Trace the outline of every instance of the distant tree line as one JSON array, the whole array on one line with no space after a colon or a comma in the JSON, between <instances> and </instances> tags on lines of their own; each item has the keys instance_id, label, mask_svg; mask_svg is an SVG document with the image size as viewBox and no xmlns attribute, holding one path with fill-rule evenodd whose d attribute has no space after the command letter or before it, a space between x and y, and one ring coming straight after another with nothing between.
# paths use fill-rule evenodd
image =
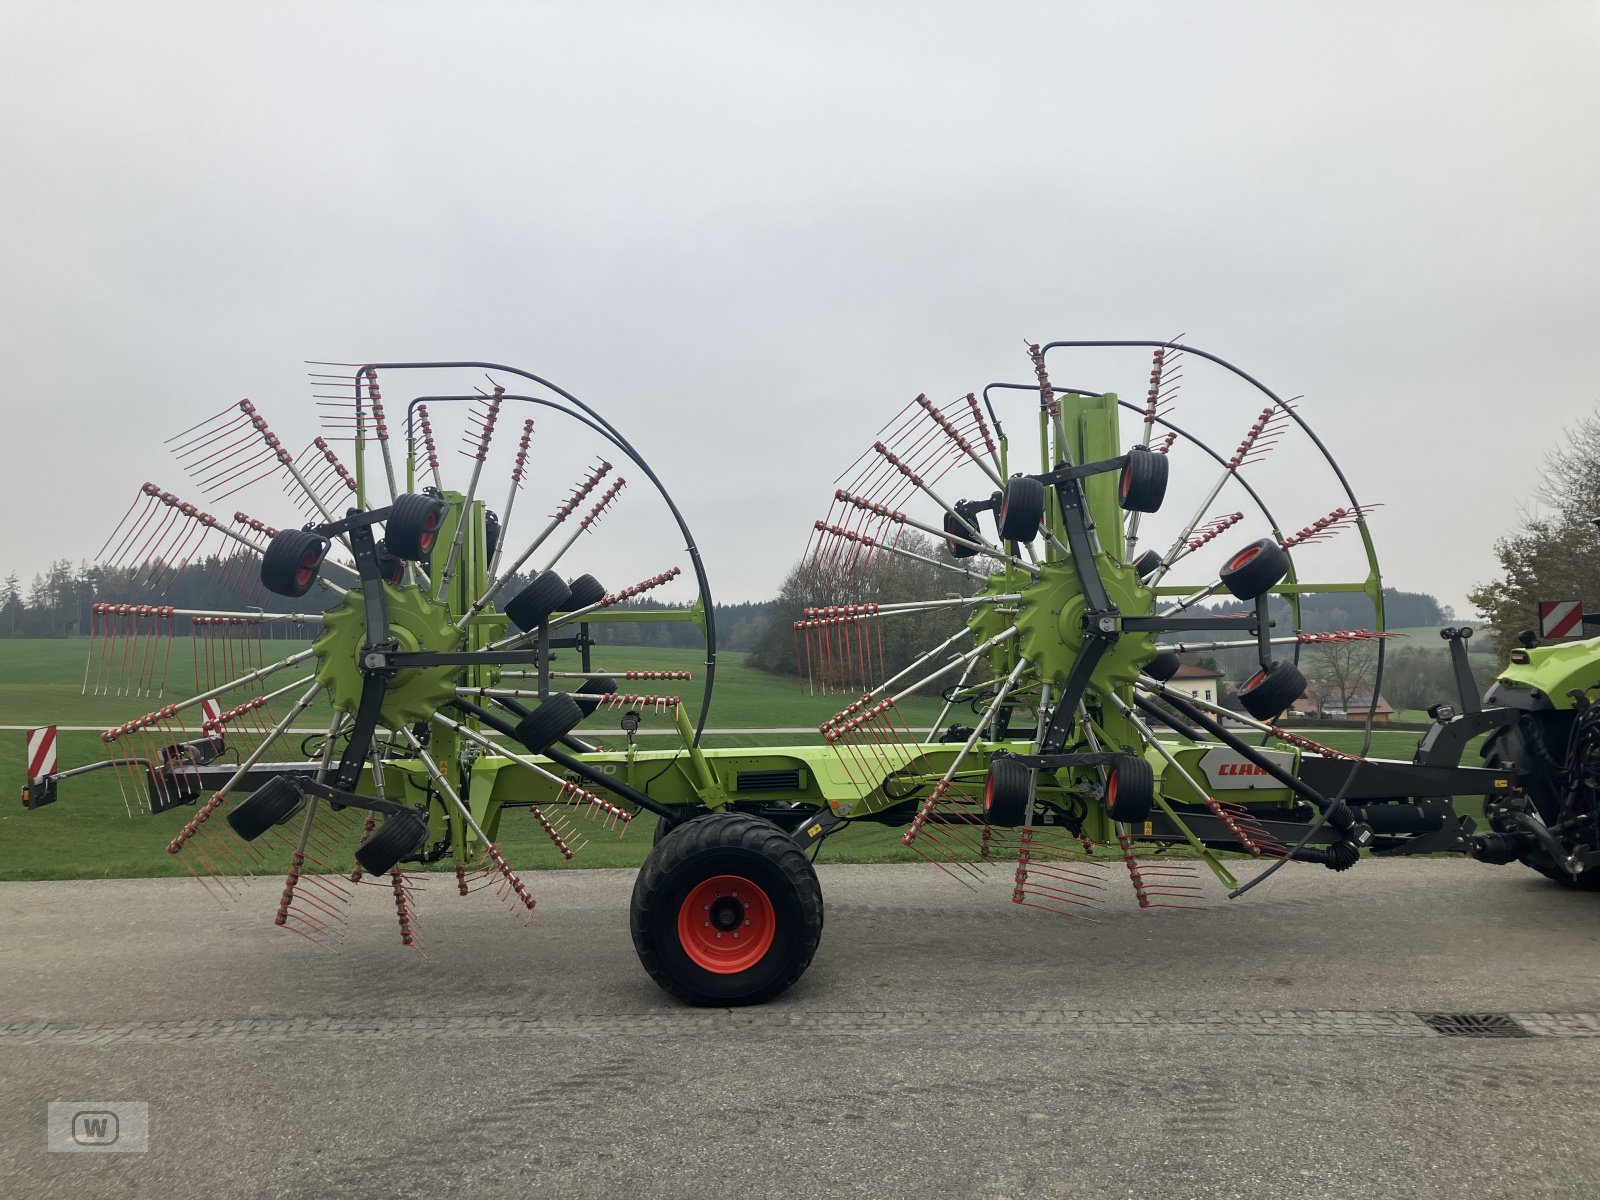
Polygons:
<instances>
[{"instance_id":1,"label":"distant tree line","mask_svg":"<svg viewBox=\"0 0 1600 1200\"><path fill-rule=\"evenodd\" d=\"M93 628L92 609L95 603L150 605L217 611L319 612L329 606L327 595L317 590L295 601L262 590L253 560L215 557L178 567L156 563L137 568L107 568L61 559L23 588L15 572L0 587L0 636L41 638L87 636ZM884 554L870 563L846 558L811 560L793 567L774 600L715 606L718 649L749 652L751 664L776 673L804 676L818 639L794 628L806 608L848 604L921 602L970 595L983 579L984 559L967 560L975 573L965 577L937 563L950 561L941 546L919 534L908 533L898 547L920 557ZM960 630L970 609L953 606L887 616L872 625L869 651L874 671L888 677ZM1454 697L1447 657L1438 647L1390 647L1383 691L1392 704L1410 709ZM693 621L597 622L589 630L599 645L702 648L704 637ZM1302 624L1309 631L1369 627L1372 622L1371 605L1359 594L1326 593L1302 598ZM1454 615L1430 595L1390 588L1383 593L1389 626L1428 626L1449 623ZM1255 669L1253 651L1221 651L1201 661L1225 672L1236 685ZM617 610L674 608L688 615L689 604L664 604L645 596L616 605ZM1288 604L1274 599L1271 612L1281 628L1288 628ZM1363 642L1361 660L1348 674L1356 681L1370 676ZM1214 605L1214 612L1240 611L1248 606L1231 602ZM284 636L303 637L307 630L293 625L279 627ZM188 634L188 619L178 618L172 631ZM522 581L513 579L502 595L515 595Z\"/></svg>"},{"instance_id":2,"label":"distant tree line","mask_svg":"<svg viewBox=\"0 0 1600 1200\"><path fill-rule=\"evenodd\" d=\"M276 596L260 586L254 557L211 557L184 565L149 563L137 568L108 568L62 559L35 577L25 591L16 572L0 583L0 637L47 638L87 636L94 630L93 607L96 603L142 605L225 612L320 613L331 604L331 594L316 588L299 600ZM705 639L690 621L639 623L608 623L591 625L591 633L600 644L702 647ZM754 650L764 637L777 601L717 605L714 618L721 650ZM675 607L687 612L689 605L664 605L645 597L620 603L616 609ZM501 600L514 596L526 581L514 575L502 592ZM186 636L193 626L187 617L174 619L172 632ZM305 630L293 625L281 627L287 636L303 637Z\"/></svg>"}]
</instances>

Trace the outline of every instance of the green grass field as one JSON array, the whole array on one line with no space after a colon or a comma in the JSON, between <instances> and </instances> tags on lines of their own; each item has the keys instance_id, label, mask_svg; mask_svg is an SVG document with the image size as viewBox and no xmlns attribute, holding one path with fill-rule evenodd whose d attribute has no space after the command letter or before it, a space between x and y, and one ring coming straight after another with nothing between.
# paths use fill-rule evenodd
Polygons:
<instances>
[{"instance_id":1,"label":"green grass field","mask_svg":"<svg viewBox=\"0 0 1600 1200\"><path fill-rule=\"evenodd\" d=\"M192 807L152 816L129 810L116 772L105 771L62 782L59 802L38 811L23 810L17 800L23 782L25 733L0 730L0 772L11 799L0 806L0 879L129 878L186 874L186 868L164 848L193 813ZM194 691L195 669L188 642L175 640L167 667L166 695L83 695L87 642L79 640L0 640L0 725L106 726L121 723ZM739 730L815 727L854 697L847 695L808 696L790 681L750 668L741 653L720 654L709 729L733 731L707 735L707 746L743 746L816 743L816 733L746 733ZM645 813L622 839L595 826L585 847L570 864L558 854L530 816L511 811L502 825L501 843L510 862L527 869L638 866L649 851L656 819ZM596 650L595 667L614 670L690 670L692 683L620 682L624 690L674 692L697 710L703 678L704 653L659 648L623 647ZM862 826L847 828L823 844L821 861L921 861L916 852L899 844L899 830ZM58 743L60 769L81 766L105 757L98 732L62 731ZM1409 759L1419 737L1415 731L1376 731L1371 752L1376 757ZM581 728L586 737L620 745L616 710L602 709ZM920 735L931 727L941 705L935 700L908 703L906 715ZM671 728L668 717L646 712L640 743L643 748L671 746L671 738L650 736L650 731ZM1359 750L1359 728L1317 733L1318 739L1339 750ZM296 722L296 728L322 729L330 716L321 702ZM304 644L282 641L264 647L268 662L302 649ZM261 870L274 874L282 869L286 854L269 855ZM291 669L274 678L286 683L310 673ZM557 662L557 669L576 669L575 662Z\"/></svg>"},{"instance_id":2,"label":"green grass field","mask_svg":"<svg viewBox=\"0 0 1600 1200\"><path fill-rule=\"evenodd\" d=\"M194 812L192 808L152 816L129 810L118 772L105 771L62 782L58 802L36 812L22 809L17 799L24 776L25 733L0 730L0 771L11 799L0 807L0 879L122 878L184 875L187 869L164 847ZM195 692L195 665L191 643L177 639L166 662L166 693L84 695L88 642L81 640L0 640L0 724L110 727ZM746 666L744 654L719 654L709 729L815 728L855 697L848 695L806 695L794 684ZM584 848L571 863L561 857L530 816L517 811L506 815L500 842L511 862L529 869L638 866L649 851L656 818L644 813L622 838L594 827ZM698 710L704 675L704 652L638 647L596 649L594 666L616 670L691 671L692 682L619 682L621 689L681 695L692 714ZM825 843L820 861L914 861L920 856L900 844L898 831L865 826L845 830ZM61 770L101 760L106 751L96 731L61 731L57 742ZM706 736L708 747L816 743L815 733L758 734L731 732ZM671 747L671 718L646 709L639 742L643 749ZM619 746L618 711L601 709L580 730L586 737ZM906 714L925 733L942 707L936 700L908 703ZM295 722L295 729L325 729L331 713L321 700ZM305 642L277 641L262 647L267 663L305 648ZM271 689L310 674L292 667L267 683ZM283 867L287 854L277 854L261 869L276 872ZM577 669L576 654L556 664L557 669ZM287 697L273 707L280 713L289 708Z\"/></svg>"}]
</instances>

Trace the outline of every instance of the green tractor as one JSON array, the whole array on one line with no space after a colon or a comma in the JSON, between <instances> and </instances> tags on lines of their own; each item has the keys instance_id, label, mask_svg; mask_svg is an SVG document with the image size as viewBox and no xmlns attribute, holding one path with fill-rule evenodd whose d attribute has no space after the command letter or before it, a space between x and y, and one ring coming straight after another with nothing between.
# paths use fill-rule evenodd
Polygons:
<instances>
[{"instance_id":1,"label":"green tractor","mask_svg":"<svg viewBox=\"0 0 1600 1200\"><path fill-rule=\"evenodd\" d=\"M103 602L86 683L138 692L154 684L162 637L257 639L255 655L212 653L194 694L105 731L106 763L29 775L23 802L41 808L73 774L115 767L152 812L180 821L168 849L222 891L274 840L292 854L275 920L322 941L361 884L390 889L405 942L414 944L416 871L452 867L462 895L486 887L526 916L535 898L499 848L506 810L527 810L569 857L585 817L618 828L651 813L656 843L634 886L630 927L642 966L667 992L691 1004L748 1004L776 997L803 974L821 942L824 898L810 859L821 842L853 824L893 825L904 843L974 887L996 878L1015 905L1072 914L1104 901L1108 876L1125 875L1141 907L1194 904L1206 870L1238 897L1292 861L1345 871L1369 856L1456 852L1493 862L1520 860L1569 887L1600 885L1588 693L1600 684L1595 642L1522 653L1479 704L1460 631L1446 629L1460 687L1408 762L1369 757L1385 644L1382 585L1362 503L1295 407L1218 357L1172 342L1056 343L1030 349L1033 381L995 384L941 406L919 395L844 476L794 578L797 669L811 690L842 694L814 745L716 749L703 744L716 668L715 612L696 540L659 478L613 425L569 393L530 373L486 363L370 363L319 378L353 447L349 470L322 437L292 456L248 401L181 435L178 452L209 494L278 476L312 518L301 528L275 529L240 512L228 523L149 484L125 521L116 552L148 579L213 538L277 600L220 612ZM603 453L512 556L510 526L519 490L532 476L526 420L504 502L493 512L484 498L485 466L501 414L520 408L565 420ZM615 589L559 569L622 488L609 458L644 476L666 514L653 546L681 536L691 574L670 567ZM1295 730L1292 714L1309 685L1303 652L1327 643L1371 647L1374 669L1361 749L1336 749ZM610 624L691 622L706 644L700 705L654 691L655 673L595 665ZM1238 445L1216 449L1171 416L1181 361L1212 363L1249 395ZM1050 383L1048 354L1096 349L1153 356L1143 401ZM407 408L404 461L394 456L378 379L468 369L489 371L493 390L420 391ZM431 420L465 411L469 481L446 488ZM1236 699L1185 682L1185 660L1200 655L1249 660ZM1311 628L1308 599L1335 596L1368 618L1353 628ZM1280 523L1273 488L1302 504L1313 475L1332 486L1334 504ZM262 628L308 627L312 644L269 662ZM642 750L633 734L651 712L671 721L671 748ZM622 716L626 747L602 750L591 731L598 712ZM332 711L325 731L294 746L296 722L321 705ZM1454 810L1455 796L1484 796L1488 831ZM693 597L651 608L638 597L688 585ZM189 544L145 535L170 516ZM1469 743L1486 735L1483 765L1462 764ZM1240 881L1239 855L1269 864Z\"/></svg>"}]
</instances>

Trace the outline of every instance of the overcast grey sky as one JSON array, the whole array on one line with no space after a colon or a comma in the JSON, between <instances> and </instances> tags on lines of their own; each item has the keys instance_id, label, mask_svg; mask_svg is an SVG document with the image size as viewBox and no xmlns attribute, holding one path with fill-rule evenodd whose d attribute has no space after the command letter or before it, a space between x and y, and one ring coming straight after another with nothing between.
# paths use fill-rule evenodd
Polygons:
<instances>
[{"instance_id":1,"label":"overcast grey sky","mask_svg":"<svg viewBox=\"0 0 1600 1200\"><path fill-rule=\"evenodd\" d=\"M1591 340L1600 321L1595 204L1600 3L1421 3L467 3L171 4L8 1L0 7L0 108L7 117L0 335L9 490L28 515L0 540L0 573L92 556L145 479L188 491L161 440L247 394L290 434L311 429L301 359L489 358L548 374L606 413L650 457L699 535L720 601L770 597L827 505L834 477L913 394L952 397L992 380L1027 378L1022 339L1186 336L1294 395L1368 501L1387 581L1464 608L1467 588L1493 575L1492 540L1513 526L1562 427L1600 402ZM1141 363L1057 365L1057 380L1139 393ZM1241 430L1210 425L1203 394L1176 416L1230 444ZM1292 521L1316 517L1340 497L1320 491Z\"/></svg>"}]
</instances>

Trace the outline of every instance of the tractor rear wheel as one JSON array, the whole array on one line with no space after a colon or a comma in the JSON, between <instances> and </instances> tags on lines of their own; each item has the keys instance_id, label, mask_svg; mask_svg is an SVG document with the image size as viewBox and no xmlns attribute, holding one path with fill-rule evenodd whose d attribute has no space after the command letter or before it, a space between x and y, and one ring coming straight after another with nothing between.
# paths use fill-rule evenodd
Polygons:
<instances>
[{"instance_id":1,"label":"tractor rear wheel","mask_svg":"<svg viewBox=\"0 0 1600 1200\"><path fill-rule=\"evenodd\" d=\"M1556 822L1562 809L1562 795L1556 778L1571 730L1571 714L1563 712L1525 714L1513 725L1499 731L1487 741L1482 751L1486 768L1508 772L1534 804L1542 820ZM1519 861L1563 888L1589 892L1600 891L1600 868L1592 868L1574 876L1541 850L1523 856Z\"/></svg>"},{"instance_id":2,"label":"tractor rear wheel","mask_svg":"<svg viewBox=\"0 0 1600 1200\"><path fill-rule=\"evenodd\" d=\"M820 942L823 919L821 889L811 865L796 844L773 823L745 814L728 814L696 819L673 831L655 847L637 877L630 910L630 930L641 964L656 983L673 996L691 1005L741 1005L765 1002L789 988L806 970Z\"/></svg>"}]
</instances>

